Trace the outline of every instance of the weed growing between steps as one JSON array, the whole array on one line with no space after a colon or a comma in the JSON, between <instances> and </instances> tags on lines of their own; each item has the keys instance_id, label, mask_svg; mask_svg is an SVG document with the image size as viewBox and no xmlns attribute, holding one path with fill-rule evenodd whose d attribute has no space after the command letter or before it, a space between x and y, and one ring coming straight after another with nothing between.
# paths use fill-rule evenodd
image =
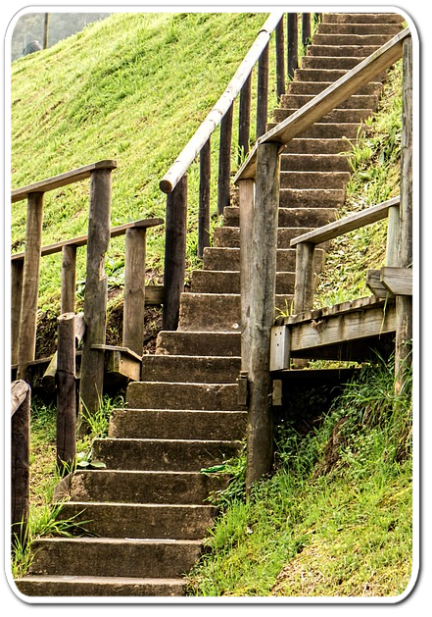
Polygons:
<instances>
[{"instance_id":1,"label":"weed growing between steps","mask_svg":"<svg viewBox=\"0 0 432 617\"><path fill-rule=\"evenodd\" d=\"M399 398L394 395L394 366L380 361L364 368L337 399L319 429L302 437L287 426L278 431L274 475L257 485L249 502L237 492L218 520L208 540L211 550L192 571L188 580L188 594L200 596L397 596L405 590L411 574L412 540L411 392L405 391Z\"/></svg>"},{"instance_id":2,"label":"weed growing between steps","mask_svg":"<svg viewBox=\"0 0 432 617\"><path fill-rule=\"evenodd\" d=\"M83 532L85 526L81 521L79 525L74 520L78 515L66 520L57 520L62 507L62 503L54 503L54 492L56 487L62 479L58 472L56 464L56 418L57 412L55 404L47 404L34 397L32 404L30 436L30 505L27 543L25 547L18 543L15 548L12 558L12 575L16 578L24 575L31 563L31 545L34 540L43 536L75 536ZM77 467L81 468L91 466L98 467L97 462L92 461L92 446L94 439L107 437L109 420L113 409L125 406L122 397L111 398L104 396L98 411L94 416L90 426L91 432L82 439L77 439Z\"/></svg>"}]
</instances>

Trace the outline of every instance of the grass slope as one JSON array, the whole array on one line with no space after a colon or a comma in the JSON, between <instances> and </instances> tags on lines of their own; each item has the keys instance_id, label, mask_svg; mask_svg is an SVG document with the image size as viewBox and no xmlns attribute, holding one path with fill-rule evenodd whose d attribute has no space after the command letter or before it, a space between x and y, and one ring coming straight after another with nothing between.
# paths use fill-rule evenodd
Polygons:
<instances>
[{"instance_id":1,"label":"grass slope","mask_svg":"<svg viewBox=\"0 0 432 617\"><path fill-rule=\"evenodd\" d=\"M61 42L52 48L15 61L12 68L11 102L12 189L103 159L117 159L118 167L113 176L112 226L141 218L165 215L165 196L158 188L159 181L224 90L268 15L261 13L193 13L187 14L155 13L120 13L87 27L84 31ZM46 194L43 228L43 245L87 232L88 182ZM42 261L40 307L46 309L59 304L60 256L47 256ZM188 255L191 264L195 263L197 209L198 205L198 170L195 164L189 174L189 218ZM12 251L22 250L25 233L26 205L22 202L12 206ZM148 233L148 269L159 272L163 259L163 228ZM120 274L123 266L123 239L116 239L112 244L108 261L108 273ZM84 249L80 249L78 280L84 277ZM216 130L212 143L213 153L217 152L219 135Z\"/></svg>"}]
</instances>

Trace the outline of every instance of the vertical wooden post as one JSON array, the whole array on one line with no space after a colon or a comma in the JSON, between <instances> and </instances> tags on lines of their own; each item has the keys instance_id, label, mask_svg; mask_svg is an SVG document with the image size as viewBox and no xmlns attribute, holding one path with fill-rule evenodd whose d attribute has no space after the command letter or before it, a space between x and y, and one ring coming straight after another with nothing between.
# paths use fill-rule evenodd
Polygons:
<instances>
[{"instance_id":1,"label":"vertical wooden post","mask_svg":"<svg viewBox=\"0 0 432 617\"><path fill-rule=\"evenodd\" d=\"M388 214L387 236L386 257L386 266L391 267L397 267L399 262L400 232L400 225L399 206L400 205L389 207Z\"/></svg>"},{"instance_id":2,"label":"vertical wooden post","mask_svg":"<svg viewBox=\"0 0 432 617\"><path fill-rule=\"evenodd\" d=\"M29 466L30 444L30 417L31 395L30 386L21 379L12 383L11 391L12 397L11 410L12 414L11 423L11 470L12 474L11 481L12 496L11 505L12 543L17 540L25 546L27 539L27 529L29 509Z\"/></svg>"},{"instance_id":3,"label":"vertical wooden post","mask_svg":"<svg viewBox=\"0 0 432 617\"><path fill-rule=\"evenodd\" d=\"M314 285L314 270L313 266L314 260L314 252L315 246L313 243L304 242L297 244L296 259L296 269L294 299L294 314L313 309Z\"/></svg>"},{"instance_id":4,"label":"vertical wooden post","mask_svg":"<svg viewBox=\"0 0 432 617\"><path fill-rule=\"evenodd\" d=\"M61 288L61 314L68 313L75 313L75 308L76 275L76 255L77 247L73 245L65 245L62 249L62 265Z\"/></svg>"},{"instance_id":5,"label":"vertical wooden post","mask_svg":"<svg viewBox=\"0 0 432 617\"><path fill-rule=\"evenodd\" d=\"M412 99L413 82L412 67L412 38L404 40L403 63L403 99L402 122L401 158L400 238L399 267L404 268L411 268L413 259L412 220L412 144L413 122ZM395 388L396 394L401 392L412 362L411 349L413 332L412 323L412 296L396 296L396 336L395 359L395 371L396 375Z\"/></svg>"},{"instance_id":6,"label":"vertical wooden post","mask_svg":"<svg viewBox=\"0 0 432 617\"><path fill-rule=\"evenodd\" d=\"M277 79L276 86L278 101L282 95L285 94L285 53L284 30L284 22L283 17L278 24L276 28L276 77Z\"/></svg>"},{"instance_id":7,"label":"vertical wooden post","mask_svg":"<svg viewBox=\"0 0 432 617\"><path fill-rule=\"evenodd\" d=\"M251 88L252 74L250 74L240 91L239 114L239 131L238 142L239 146L238 161L239 167L249 151L251 107Z\"/></svg>"},{"instance_id":8,"label":"vertical wooden post","mask_svg":"<svg viewBox=\"0 0 432 617\"><path fill-rule=\"evenodd\" d=\"M256 135L257 139L266 132L266 127L268 115L268 86L269 64L269 44L267 44L260 57L258 63L258 81L257 104L257 112Z\"/></svg>"},{"instance_id":9,"label":"vertical wooden post","mask_svg":"<svg viewBox=\"0 0 432 617\"><path fill-rule=\"evenodd\" d=\"M165 238L164 294L163 325L163 330L177 330L180 302L180 296L184 289L186 250L187 204L187 174L185 174L171 193L167 195L166 229Z\"/></svg>"},{"instance_id":10,"label":"vertical wooden post","mask_svg":"<svg viewBox=\"0 0 432 617\"><path fill-rule=\"evenodd\" d=\"M81 363L80 398L84 423L87 415L93 415L100 406L103 390L104 366L104 351L92 349L92 344L106 344L106 316L108 293L107 277L105 273L105 255L108 249L110 238L110 222L111 188L112 181L111 169L100 169L92 172L90 190L90 205L88 231L86 277L84 300L84 316L86 328L84 337Z\"/></svg>"},{"instance_id":11,"label":"vertical wooden post","mask_svg":"<svg viewBox=\"0 0 432 617\"><path fill-rule=\"evenodd\" d=\"M143 352L145 297L145 269L146 247L146 228L138 228L131 228L126 231L125 248L125 274L124 297L123 330L122 344L141 356Z\"/></svg>"},{"instance_id":12,"label":"vertical wooden post","mask_svg":"<svg viewBox=\"0 0 432 617\"><path fill-rule=\"evenodd\" d=\"M287 20L288 48L287 46L288 54L287 62L288 66L288 77L291 81L294 77L295 70L298 68L298 17L297 13L288 13Z\"/></svg>"},{"instance_id":13,"label":"vertical wooden post","mask_svg":"<svg viewBox=\"0 0 432 617\"><path fill-rule=\"evenodd\" d=\"M255 182L251 179L248 179L239 181L239 193L240 235L240 287L241 309L241 371L247 373L249 369L250 355L250 319L251 285L252 273L251 268L253 256L252 239L252 232L253 214L255 195Z\"/></svg>"},{"instance_id":14,"label":"vertical wooden post","mask_svg":"<svg viewBox=\"0 0 432 617\"><path fill-rule=\"evenodd\" d=\"M305 46L311 42L312 35L311 20L311 14L309 13L303 13L302 16L302 42L303 46Z\"/></svg>"},{"instance_id":15,"label":"vertical wooden post","mask_svg":"<svg viewBox=\"0 0 432 617\"><path fill-rule=\"evenodd\" d=\"M231 170L231 153L232 133L233 111L234 102L221 120L220 129L220 142L219 163L218 186L218 199L217 210L219 215L223 214L224 207L229 206L230 204L230 192Z\"/></svg>"},{"instance_id":16,"label":"vertical wooden post","mask_svg":"<svg viewBox=\"0 0 432 617\"><path fill-rule=\"evenodd\" d=\"M26 368L29 362L35 359L37 312L40 267L43 209L43 192L37 192L28 194L25 254L24 261L21 313L21 322L20 327L17 378L25 379Z\"/></svg>"},{"instance_id":17,"label":"vertical wooden post","mask_svg":"<svg viewBox=\"0 0 432 617\"><path fill-rule=\"evenodd\" d=\"M270 351L270 332L274 320L278 215L279 189L279 144L270 142L259 145L257 154L256 195L253 211L253 224L251 276L250 309L250 359L248 369L249 389L247 440L247 464L246 489L249 494L253 484L271 469L273 453L273 434L271 396Z\"/></svg>"},{"instance_id":18,"label":"vertical wooden post","mask_svg":"<svg viewBox=\"0 0 432 617\"><path fill-rule=\"evenodd\" d=\"M21 313L22 292L23 278L23 273L24 259L11 260L11 364L14 365L18 363L19 351L19 336Z\"/></svg>"},{"instance_id":19,"label":"vertical wooden post","mask_svg":"<svg viewBox=\"0 0 432 617\"><path fill-rule=\"evenodd\" d=\"M62 315L58 318L58 341L56 378L57 386L57 432L56 436L57 454L57 467L61 475L70 472L76 457L76 414L77 410L76 397L76 357L75 314L70 312Z\"/></svg>"},{"instance_id":20,"label":"vertical wooden post","mask_svg":"<svg viewBox=\"0 0 432 617\"><path fill-rule=\"evenodd\" d=\"M44 28L43 45L43 49L47 49L48 47L49 27L49 13L45 13L44 16Z\"/></svg>"},{"instance_id":21,"label":"vertical wooden post","mask_svg":"<svg viewBox=\"0 0 432 617\"><path fill-rule=\"evenodd\" d=\"M209 138L200 151L200 175L199 198L198 240L198 257L201 258L203 257L204 248L210 246L210 191L211 169L211 139Z\"/></svg>"}]
</instances>

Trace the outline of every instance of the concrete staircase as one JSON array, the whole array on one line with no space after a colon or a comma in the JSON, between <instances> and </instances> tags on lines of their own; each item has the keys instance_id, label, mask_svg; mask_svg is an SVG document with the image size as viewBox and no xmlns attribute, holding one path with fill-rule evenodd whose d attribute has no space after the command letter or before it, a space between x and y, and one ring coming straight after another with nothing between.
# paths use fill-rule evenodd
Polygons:
<instances>
[{"instance_id":1,"label":"concrete staircase","mask_svg":"<svg viewBox=\"0 0 432 617\"><path fill-rule=\"evenodd\" d=\"M108 467L104 470L78 471L69 477L63 492L69 499L61 513L62 518L76 517L86 531L83 537L39 539L34 546L34 560L28 575L15 583L23 594L37 596L174 596L184 594L184 576L203 552L203 539L218 510L206 501L210 492L224 488L227 479L200 474L200 469L227 460L239 452L246 425L246 410L238 404L236 380L240 367L240 336L239 213L237 207L226 207L224 214L224 226L215 230L213 247L205 249L203 269L193 272L191 291L182 295L178 331L159 333L156 355L144 357L141 382L130 383L127 392L127 409L113 411L108 438L94 443L94 456ZM346 157L339 155L350 147L344 136L355 142L361 122L372 114L377 105L381 82L374 82L291 143L282 156L277 265L277 308L289 311L294 287L295 252L288 247L291 238L335 219L337 210L343 203L350 170ZM329 14L323 16L323 21L274 118L277 123L287 117L389 39L401 29L401 19L398 15ZM317 251L316 273L322 270L325 254L323 249Z\"/></svg>"}]
</instances>

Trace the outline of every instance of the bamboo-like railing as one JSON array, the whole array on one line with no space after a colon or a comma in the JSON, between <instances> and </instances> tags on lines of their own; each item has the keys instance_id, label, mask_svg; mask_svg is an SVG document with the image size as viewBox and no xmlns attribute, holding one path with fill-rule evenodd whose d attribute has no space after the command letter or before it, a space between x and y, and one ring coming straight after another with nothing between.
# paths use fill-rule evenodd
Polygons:
<instances>
[{"instance_id":1,"label":"bamboo-like railing","mask_svg":"<svg viewBox=\"0 0 432 617\"><path fill-rule=\"evenodd\" d=\"M404 108L403 137L402 160L400 216L396 202L375 209L373 216L380 216L389 209L392 229L388 264L408 269L412 256L412 225L411 218L412 198L409 188L412 184L411 157L411 141L412 123L409 98L412 86L412 45L409 29L405 29L285 120L259 138L255 146L235 177L235 182L238 186L240 203L241 291L242 335L241 346L243 383L247 377L248 389L248 445L247 490L263 475L269 472L272 461L272 426L270 356L270 335L274 317L279 189L280 154L290 141L404 56ZM311 259L316 241L337 232L337 223L293 241L300 248L295 294L300 295L295 302L298 309L311 304L312 274ZM407 343L412 339L412 326L410 316L410 297L401 295L396 298L399 315L396 337L396 361L398 373L407 359Z\"/></svg>"},{"instance_id":2,"label":"bamboo-like railing","mask_svg":"<svg viewBox=\"0 0 432 617\"><path fill-rule=\"evenodd\" d=\"M186 230L188 193L187 174L190 166L199 154L200 158L199 211L198 220L198 256L202 258L204 250L210 243L210 216L211 138L216 128L220 125L220 141L218 161L217 212L222 215L224 207L230 205L231 171L231 156L233 129L233 104L239 96L239 120L238 131L239 163L249 153L251 126L251 82L253 69L258 64L257 88L256 139L265 133L268 114L269 70L269 45L271 36L275 31L276 61L276 93L278 97L284 95L287 79L292 79L299 62L299 25L302 31L301 41L304 45L310 40L312 29L312 13L302 14L299 21L299 13L287 13L286 30L282 12L277 12L270 15L259 32L256 39L224 92L160 182L160 189L167 194L164 288L164 312L163 329L176 330L178 322L180 295L184 288L186 249ZM286 31L289 43L285 49Z\"/></svg>"}]
</instances>

